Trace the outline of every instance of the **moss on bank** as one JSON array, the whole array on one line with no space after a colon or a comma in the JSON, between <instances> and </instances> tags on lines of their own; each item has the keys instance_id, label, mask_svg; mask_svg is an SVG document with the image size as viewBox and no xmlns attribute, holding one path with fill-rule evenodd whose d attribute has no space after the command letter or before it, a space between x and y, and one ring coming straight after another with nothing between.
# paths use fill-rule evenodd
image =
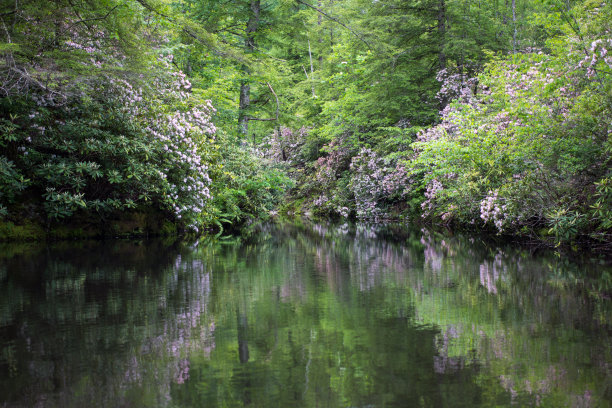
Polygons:
<instances>
[{"instance_id":1,"label":"moss on bank","mask_svg":"<svg viewBox=\"0 0 612 408\"><path fill-rule=\"evenodd\" d=\"M28 219L7 221L0 220L0 242L10 241L14 242L56 240L69 240L113 237L118 238L127 238L151 236L173 236L178 235L180 231L178 226L165 218L159 213L149 212L131 212L119 214L103 221L93 221L89 219L75 219L65 223L45 223L41 221Z\"/></svg>"}]
</instances>

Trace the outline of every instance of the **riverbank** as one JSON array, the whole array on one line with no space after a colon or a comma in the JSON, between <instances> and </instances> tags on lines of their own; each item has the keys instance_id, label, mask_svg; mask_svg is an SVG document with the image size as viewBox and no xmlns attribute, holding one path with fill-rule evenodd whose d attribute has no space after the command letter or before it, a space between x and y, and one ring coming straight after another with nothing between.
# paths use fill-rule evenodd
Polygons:
<instances>
[{"instance_id":1,"label":"riverbank","mask_svg":"<svg viewBox=\"0 0 612 408\"><path fill-rule=\"evenodd\" d=\"M511 244L531 251L554 250L571 258L593 254L597 258L603 258L607 264L612 263L612 246L610 240L597 240L584 235L577 241L559 243L551 229L543 225L539 228L517 229L500 232L493 228L473 223L460 223L456 220L448 223L436 223L429 219L425 219L418 214L414 215L409 212L406 205L402 204L388 210L385 217L377 219L366 219L359 221L354 216L342 217L335 214L330 214L318 208L310 206L311 201L305 198L301 198L287 201L278 211L281 219L290 220L303 217L315 222L336 224L346 222L350 223L361 222L367 225L377 224L394 225L428 230L447 235L462 234L482 238L493 243L504 244Z\"/></svg>"},{"instance_id":2,"label":"riverbank","mask_svg":"<svg viewBox=\"0 0 612 408\"><path fill-rule=\"evenodd\" d=\"M160 214L152 212L131 212L119 214L105 219L94 220L76 217L68 223L52 222L45 222L34 219L21 219L17 221L0 220L0 242L18 242L56 240L77 240L107 238L131 238L161 236L177 236L181 232L178 225L166 219Z\"/></svg>"}]
</instances>

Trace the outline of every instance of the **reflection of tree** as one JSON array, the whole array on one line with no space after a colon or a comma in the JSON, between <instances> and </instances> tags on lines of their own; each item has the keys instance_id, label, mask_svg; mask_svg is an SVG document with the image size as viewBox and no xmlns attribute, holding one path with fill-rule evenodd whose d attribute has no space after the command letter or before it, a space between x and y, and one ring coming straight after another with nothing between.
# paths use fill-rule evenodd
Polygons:
<instances>
[{"instance_id":1,"label":"reflection of tree","mask_svg":"<svg viewBox=\"0 0 612 408\"><path fill-rule=\"evenodd\" d=\"M419 321L442 326L442 333L438 337L438 349L433 363L437 372L448 374L462 370L475 360L498 361L498 370L519 364L534 365L535 369L516 375L517 384L524 384L515 389L532 403L546 394L544 401L551 400L551 395L563 395L561 404L568 404L571 398L579 400L586 394L594 398L585 377L581 375L582 380L562 383L550 377L549 367L558 363L576 375L576 364L568 361L581 361L581 356L591 355L594 379L600 388L607 381L612 383L612 373L605 362L611 359L609 347L599 353L582 341L544 343L536 338L545 339L561 327L570 338L575 330L594 330L605 336L597 343L605 345L607 336L600 328L602 322L610 322L610 302L603 303L596 297L588 297L581 291L588 273L583 264L581 273L575 270L576 266L554 258L533 255L516 248L491 247L473 238L443 237L423 230L420 240L420 248L410 236L402 238L411 245L402 245L395 240L380 239L389 236L384 226L361 226L348 232L337 233L332 226L316 227L315 263L324 275L349 274L352 285L365 292L392 285L409 285L415 295L414 301ZM561 285L550 279L551 274L570 277ZM346 259L342 265L333 259ZM533 384L548 384L543 389ZM354 238L347 244L346 236ZM449 327L455 334L449 337ZM574 287L571 281L580 283ZM505 388L511 397L512 391Z\"/></svg>"},{"instance_id":2,"label":"reflection of tree","mask_svg":"<svg viewBox=\"0 0 612 408\"><path fill-rule=\"evenodd\" d=\"M210 318L207 302L210 295L210 273L201 261L179 256L176 249L151 245L136 245L123 243L105 247L97 246L95 253L87 248L72 250L73 264L67 256L67 249L57 248L43 253L39 258L12 259L7 270L17 272L10 264L28 265L38 270L39 280L32 279L36 270L26 272L27 282L19 274L9 273L0 283L5 323L0 329L0 338L14 337L12 351L0 357L1 387L0 393L8 406L116 406L121 400L125 404L143 405L169 398L172 385L188 381L190 366L188 355L195 352L209 354L214 345L214 325ZM109 258L105 264L99 257L100 253ZM9 369L7 354L14 363Z\"/></svg>"},{"instance_id":3,"label":"reflection of tree","mask_svg":"<svg viewBox=\"0 0 612 408\"><path fill-rule=\"evenodd\" d=\"M249 360L248 337L248 324L247 315L243 312L241 314L240 309L237 309L237 324L238 342L239 360L241 364L247 363Z\"/></svg>"},{"instance_id":4,"label":"reflection of tree","mask_svg":"<svg viewBox=\"0 0 612 408\"><path fill-rule=\"evenodd\" d=\"M43 260L14 258L0 267L0 338L16 338L12 348L5 348L0 359L3 380L0 392L14 406L28 406L46 397L46 405L80 406L86 400L100 401L98 405L201 406L442 406L511 405L585 406L608 403L603 390L611 381L609 337L610 302L586 294L588 271L544 256L538 258L518 249L491 246L474 239L379 225L311 225L307 223L279 226L267 225L240 243L201 246L195 249L167 248L130 245L100 251L112 262L104 266L100 257L91 262L66 249L41 255ZM17 268L25 267L23 274L12 273Z\"/></svg>"},{"instance_id":5,"label":"reflection of tree","mask_svg":"<svg viewBox=\"0 0 612 408\"><path fill-rule=\"evenodd\" d=\"M338 228L320 226L312 230L284 228L269 235L266 242L235 248L224 248L214 253L213 264L215 293L220 295L213 300L218 326L215 353L210 360L192 364L189 382L174 395L177 405L196 406L204 400L210 406L243 406L247 402L254 406L403 406L425 402L430 406L440 405L447 399L439 386L439 379L432 365L437 350L434 346L435 329L421 327L412 323L414 312L410 293L400 289L412 264L411 253L384 241L368 244L376 229L364 232L347 231L346 226ZM461 380L449 388L470 402L481 392L473 380L473 370L466 369ZM235 357L242 356L247 337L249 359ZM242 297L249 294L245 305Z\"/></svg>"}]
</instances>

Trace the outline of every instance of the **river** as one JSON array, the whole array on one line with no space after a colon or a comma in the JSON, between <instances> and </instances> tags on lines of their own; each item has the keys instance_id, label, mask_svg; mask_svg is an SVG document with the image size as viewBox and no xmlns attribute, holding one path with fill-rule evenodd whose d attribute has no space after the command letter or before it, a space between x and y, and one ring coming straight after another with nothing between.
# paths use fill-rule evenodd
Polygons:
<instances>
[{"instance_id":1,"label":"river","mask_svg":"<svg viewBox=\"0 0 612 408\"><path fill-rule=\"evenodd\" d=\"M594 256L577 261L556 254L495 243L480 238L444 234L389 225L327 225L307 222L266 224L248 237L187 244L159 240L0 245L0 407L474 407L481 406L612 407L612 268Z\"/></svg>"}]
</instances>

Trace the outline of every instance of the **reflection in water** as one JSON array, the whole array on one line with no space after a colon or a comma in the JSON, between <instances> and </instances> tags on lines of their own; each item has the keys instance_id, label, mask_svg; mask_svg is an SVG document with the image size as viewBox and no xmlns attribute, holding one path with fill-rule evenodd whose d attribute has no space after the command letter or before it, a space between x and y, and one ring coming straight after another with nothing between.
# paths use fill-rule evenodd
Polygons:
<instances>
[{"instance_id":1,"label":"reflection in water","mask_svg":"<svg viewBox=\"0 0 612 408\"><path fill-rule=\"evenodd\" d=\"M611 305L608 267L591 263L574 263L544 254L535 256L519 249L493 246L474 238L443 236L427 231L411 231L395 226L294 224L263 226L258 233L240 243L202 245L198 247L170 246L160 242L60 244L52 247L0 248L0 407L109 406L289 406L293 407L380 406L563 406L594 407L612 405Z\"/></svg>"},{"instance_id":2,"label":"reflection in water","mask_svg":"<svg viewBox=\"0 0 612 408\"><path fill-rule=\"evenodd\" d=\"M487 289L488 293L494 294L498 294L496 283L501 277L505 278L507 270L506 264L502 262L503 253L500 251L496 253L493 261L485 261L480 264L480 282L483 287Z\"/></svg>"},{"instance_id":3,"label":"reflection in water","mask_svg":"<svg viewBox=\"0 0 612 408\"><path fill-rule=\"evenodd\" d=\"M33 256L17 256L3 261L4 277L0 285L2 320L0 331L2 346L0 365L2 379L0 392L7 406L88 406L117 406L133 398L130 394L146 389L146 397L135 399L140 402L151 401L156 405L161 401L169 401L172 384L184 383L189 378L189 354L199 352L209 355L214 346L214 322L207 306L210 295L210 275L201 260L185 260L173 249L116 243L110 247L99 244L91 248L41 250Z\"/></svg>"}]
</instances>

